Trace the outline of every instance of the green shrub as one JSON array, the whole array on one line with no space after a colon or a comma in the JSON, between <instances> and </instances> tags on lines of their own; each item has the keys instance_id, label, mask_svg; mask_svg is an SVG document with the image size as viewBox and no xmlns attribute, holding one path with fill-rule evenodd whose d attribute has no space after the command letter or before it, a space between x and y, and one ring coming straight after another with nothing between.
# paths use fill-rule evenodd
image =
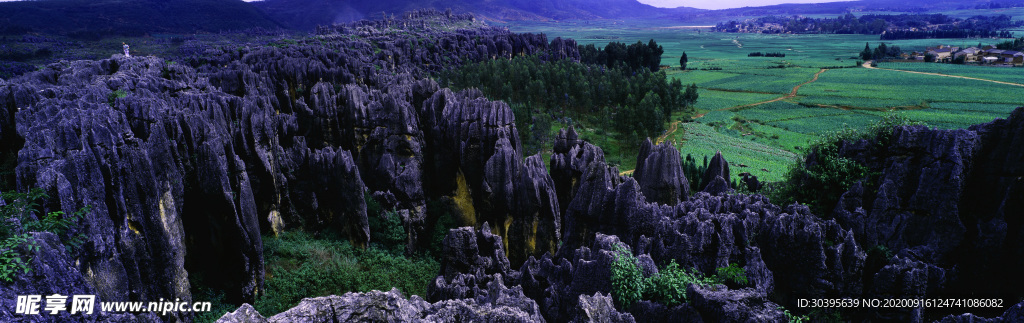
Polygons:
<instances>
[{"instance_id":1,"label":"green shrub","mask_svg":"<svg viewBox=\"0 0 1024 323\"><path fill-rule=\"evenodd\" d=\"M18 249L21 245L28 244L27 248L35 252L39 248L30 237L29 232L51 232L61 238L68 252L72 252L84 242L84 235L70 235L69 231L76 226L79 220L90 210L89 206L83 207L71 215L67 215L62 211L56 211L42 214L43 210L40 201L49 197L42 189L36 188L26 193L12 192L2 193L2 199L8 203L0 207L0 280L10 282L18 275L31 271L28 263L31 259L26 255L22 255Z\"/></svg>"},{"instance_id":2,"label":"green shrub","mask_svg":"<svg viewBox=\"0 0 1024 323\"><path fill-rule=\"evenodd\" d=\"M697 284L703 286L710 286L716 284L717 277L706 277L695 270L689 270L683 269L673 260L657 273L648 278L644 278L636 257L619 244L614 248L615 258L611 266L611 277L612 287L611 294L621 307L627 308L637 301L644 299L662 303L668 306L675 306L687 302L686 290L689 284Z\"/></svg>"},{"instance_id":3,"label":"green shrub","mask_svg":"<svg viewBox=\"0 0 1024 323\"><path fill-rule=\"evenodd\" d=\"M262 314L268 316L281 312L297 305L302 298L343 294L347 292L366 292L372 290L388 291L395 286L407 295L425 295L427 285L434 279L439 271L439 262L428 258L411 258L373 246L363 249L352 246L348 241L317 239L304 232L286 232L277 237L264 237L264 256L266 267L265 293L256 301L255 307Z\"/></svg>"},{"instance_id":4,"label":"green shrub","mask_svg":"<svg viewBox=\"0 0 1024 323\"><path fill-rule=\"evenodd\" d=\"M124 98L127 96L127 92L122 89L117 89L119 90L114 91L109 94L108 95L108 104L112 107L115 105L116 99L120 98Z\"/></svg>"},{"instance_id":5,"label":"green shrub","mask_svg":"<svg viewBox=\"0 0 1024 323\"><path fill-rule=\"evenodd\" d=\"M731 283L740 286L746 286L749 282L745 270L736 263L732 263L727 267L716 268L716 274L717 282L723 284Z\"/></svg>"},{"instance_id":6,"label":"green shrub","mask_svg":"<svg viewBox=\"0 0 1024 323\"><path fill-rule=\"evenodd\" d=\"M797 316L793 314L787 309L784 309L786 308L779 306L781 307L777 307L777 309L782 310L786 318L789 323L796 323L809 322L810 318L809 317L805 315L801 316Z\"/></svg>"},{"instance_id":7,"label":"green shrub","mask_svg":"<svg viewBox=\"0 0 1024 323\"><path fill-rule=\"evenodd\" d=\"M400 252L404 251L406 239L406 234L401 218L395 210L385 210L368 192L364 194L367 206L368 225L370 229L370 242L381 248L392 251Z\"/></svg>"},{"instance_id":8,"label":"green shrub","mask_svg":"<svg viewBox=\"0 0 1024 323\"><path fill-rule=\"evenodd\" d=\"M620 245L615 247L615 259L611 266L611 278L612 288L611 292L613 297L622 307L627 308L633 303L641 299L644 291L648 289L648 281L643 275L636 259L632 254Z\"/></svg>"},{"instance_id":9,"label":"green shrub","mask_svg":"<svg viewBox=\"0 0 1024 323\"><path fill-rule=\"evenodd\" d=\"M687 302L686 290L689 284L697 284L703 286L710 286L715 284L715 278L711 278L705 277L695 270L687 270L680 268L673 258L668 265L650 278L651 282L649 285L650 289L647 291L648 299L654 301L659 302L668 306L675 306Z\"/></svg>"}]
</instances>

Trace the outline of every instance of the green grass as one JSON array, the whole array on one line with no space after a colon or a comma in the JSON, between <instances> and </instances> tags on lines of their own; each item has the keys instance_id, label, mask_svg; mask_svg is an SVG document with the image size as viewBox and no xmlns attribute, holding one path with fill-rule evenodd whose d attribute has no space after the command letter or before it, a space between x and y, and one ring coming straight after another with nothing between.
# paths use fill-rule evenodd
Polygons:
<instances>
[{"instance_id":1,"label":"green grass","mask_svg":"<svg viewBox=\"0 0 1024 323\"><path fill-rule=\"evenodd\" d=\"M256 301L255 308L265 316L270 316L297 305L301 298L343 294L347 292L365 292L373 290L389 291L394 286L407 295L425 295L427 284L436 277L439 271L438 261L428 258L410 258L373 247L363 249L355 247L346 241L339 241L323 238L315 238L304 232L287 232L277 237L263 237L266 269L265 294Z\"/></svg>"}]
</instances>

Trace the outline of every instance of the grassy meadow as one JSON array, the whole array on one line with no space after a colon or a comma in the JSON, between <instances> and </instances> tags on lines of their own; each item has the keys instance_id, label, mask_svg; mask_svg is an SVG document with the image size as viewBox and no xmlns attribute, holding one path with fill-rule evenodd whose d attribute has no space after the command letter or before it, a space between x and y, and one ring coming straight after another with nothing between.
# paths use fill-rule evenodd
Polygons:
<instances>
[{"instance_id":1,"label":"grassy meadow","mask_svg":"<svg viewBox=\"0 0 1024 323\"><path fill-rule=\"evenodd\" d=\"M570 37L581 43L603 46L612 41L631 43L653 39L665 48L661 64L669 65L668 76L699 86L698 117L690 122L684 122L666 139L675 141L681 152L698 158L719 151L741 172L749 172L764 180L779 180L793 162L819 134L845 127L864 128L888 113L900 113L913 120L943 129L962 128L1007 116L1015 107L1024 106L1024 86L953 77L960 76L1024 85L1024 69L907 62L881 62L876 70L860 67L857 56L867 42L874 48L880 43L876 35L777 35L711 32L698 26L680 27L678 22L658 21L604 21L570 22L517 22L508 26L513 32L544 32L550 37ZM959 46L998 43L999 39L922 39L886 41L887 46L899 46L905 53L940 44ZM781 52L787 57L747 57L750 52ZM684 50L688 55L687 71L679 71L679 58ZM621 148L605 147L606 141L594 144L619 152ZM631 169L630 162L620 165L622 170ZM909 73L905 71L945 74L935 75Z\"/></svg>"}]
</instances>

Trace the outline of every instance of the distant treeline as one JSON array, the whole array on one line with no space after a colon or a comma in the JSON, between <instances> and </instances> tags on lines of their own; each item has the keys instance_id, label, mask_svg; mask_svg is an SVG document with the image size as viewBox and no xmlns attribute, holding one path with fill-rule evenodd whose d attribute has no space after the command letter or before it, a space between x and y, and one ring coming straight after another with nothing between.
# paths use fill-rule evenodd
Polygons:
<instances>
[{"instance_id":1,"label":"distant treeline","mask_svg":"<svg viewBox=\"0 0 1024 323\"><path fill-rule=\"evenodd\" d=\"M759 52L753 52L748 54L748 57L783 57L787 56L783 53L779 52L769 52L765 53Z\"/></svg>"},{"instance_id":2,"label":"distant treeline","mask_svg":"<svg viewBox=\"0 0 1024 323\"><path fill-rule=\"evenodd\" d=\"M883 39L952 38L985 37L998 37L1005 36L1006 32L998 32L1003 29L1024 25L1022 21L1014 21L1008 15L985 16L976 16L965 19L956 18L941 14L862 15L858 17L849 13L835 18L820 18L769 16L741 22L733 21L717 24L715 30L725 32L793 33L859 34L882 35Z\"/></svg>"},{"instance_id":3,"label":"distant treeline","mask_svg":"<svg viewBox=\"0 0 1024 323\"><path fill-rule=\"evenodd\" d=\"M643 66L652 72L660 70L661 56L664 52L663 47L659 45L652 39L646 44L640 41L627 46L623 43L617 42L612 42L603 48L597 48L593 44L583 45L579 45L580 62L587 64L603 65L608 68L626 67L632 70L636 70Z\"/></svg>"},{"instance_id":4,"label":"distant treeline","mask_svg":"<svg viewBox=\"0 0 1024 323\"><path fill-rule=\"evenodd\" d=\"M696 85L685 86L677 79L669 79L663 71L652 72L646 68L634 70L625 67L627 62L615 62L611 69L601 64L584 64L570 60L544 61L534 55L510 59L498 59L464 65L458 68L445 71L440 76L441 85L458 89L477 87L489 98L503 100L512 106L519 127L520 137L528 148L535 148L544 143L552 119L577 118L586 118L617 132L626 140L636 140L646 137L657 137L664 129L664 125L672 112L691 108L698 98Z\"/></svg>"},{"instance_id":5,"label":"distant treeline","mask_svg":"<svg viewBox=\"0 0 1024 323\"><path fill-rule=\"evenodd\" d=\"M1004 38L1012 38L1012 33L1008 31L982 30L967 29L959 29L955 30L946 30L916 31L904 30L888 31L882 34L880 38L882 40L927 39L936 38L989 38L993 37Z\"/></svg>"}]
</instances>

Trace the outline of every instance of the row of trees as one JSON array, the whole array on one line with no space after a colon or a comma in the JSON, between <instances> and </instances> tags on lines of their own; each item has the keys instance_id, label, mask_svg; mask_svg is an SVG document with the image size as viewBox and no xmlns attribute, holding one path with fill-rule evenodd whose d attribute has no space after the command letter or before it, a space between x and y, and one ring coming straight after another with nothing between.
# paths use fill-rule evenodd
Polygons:
<instances>
[{"instance_id":1,"label":"row of trees","mask_svg":"<svg viewBox=\"0 0 1024 323\"><path fill-rule=\"evenodd\" d=\"M510 104L516 114L521 138L526 146L543 144L552 119L567 120L575 119L595 120L630 140L659 135L672 112L681 111L692 113L692 106L698 98L696 84L685 86L677 79L669 80L664 72L652 72L644 67L635 71L630 68L608 68L604 65L590 65L568 60L551 61L545 62L534 56L502 59L470 64L443 72L440 78L442 85L458 89L477 86L488 98L502 100Z\"/></svg>"},{"instance_id":2,"label":"row of trees","mask_svg":"<svg viewBox=\"0 0 1024 323\"><path fill-rule=\"evenodd\" d=\"M881 40L894 40L917 39L948 38L989 38L993 37L1004 38L1012 38L1012 33L1008 31L985 30L973 29L957 29L953 30L943 30L921 31L899 30L887 31L880 36Z\"/></svg>"},{"instance_id":3,"label":"row of trees","mask_svg":"<svg viewBox=\"0 0 1024 323\"><path fill-rule=\"evenodd\" d=\"M875 48L873 50L867 42L864 49L860 54L860 58L863 60L883 59L888 58L897 58L902 55L902 51L899 46L888 46L884 43L881 43Z\"/></svg>"},{"instance_id":4,"label":"row of trees","mask_svg":"<svg viewBox=\"0 0 1024 323\"><path fill-rule=\"evenodd\" d=\"M659 45L652 39L646 44L640 41L627 46L623 43L617 42L612 42L602 48L595 47L593 44L583 45L579 45L580 62L587 64L603 65L608 68L626 68L632 71L645 68L652 72L658 71L661 63L661 56L664 52L663 47Z\"/></svg>"},{"instance_id":5,"label":"row of trees","mask_svg":"<svg viewBox=\"0 0 1024 323\"><path fill-rule=\"evenodd\" d=\"M748 57L783 57L787 56L783 53L779 52L769 52L765 53L759 52L752 52L748 54Z\"/></svg>"},{"instance_id":6,"label":"row of trees","mask_svg":"<svg viewBox=\"0 0 1024 323\"><path fill-rule=\"evenodd\" d=\"M999 43L995 45L997 49L1010 50L1015 50L1019 51L1024 50L1024 37L1019 38Z\"/></svg>"}]
</instances>

